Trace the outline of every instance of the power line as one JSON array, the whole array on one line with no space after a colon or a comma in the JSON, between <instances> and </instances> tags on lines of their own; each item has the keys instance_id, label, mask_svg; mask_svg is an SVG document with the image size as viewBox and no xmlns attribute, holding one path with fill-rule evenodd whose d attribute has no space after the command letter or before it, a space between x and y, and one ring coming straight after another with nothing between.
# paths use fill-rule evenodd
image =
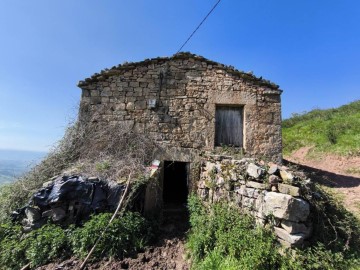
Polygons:
<instances>
[{"instance_id":1,"label":"power line","mask_svg":"<svg viewBox=\"0 0 360 270\"><path fill-rule=\"evenodd\" d=\"M183 44L180 48L176 53L176 54L180 52L182 49L188 42L201 26L209 16L214 10L220 2L222 0L218 0L218 1L212 8L202 21L200 23L197 27L188 38Z\"/></svg>"}]
</instances>

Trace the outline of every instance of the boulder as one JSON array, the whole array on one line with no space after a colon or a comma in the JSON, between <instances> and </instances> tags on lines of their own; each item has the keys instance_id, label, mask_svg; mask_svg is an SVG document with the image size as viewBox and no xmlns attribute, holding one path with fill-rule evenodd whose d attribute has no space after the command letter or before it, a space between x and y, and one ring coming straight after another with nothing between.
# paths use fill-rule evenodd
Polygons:
<instances>
[{"instance_id":1,"label":"boulder","mask_svg":"<svg viewBox=\"0 0 360 270\"><path fill-rule=\"evenodd\" d=\"M267 192L264 199L265 200L264 211L264 215L272 215L277 218L293 221L295 222L306 221L307 218L310 212L310 208L309 203L302 199L292 197L291 195L273 192Z\"/></svg>"}]
</instances>

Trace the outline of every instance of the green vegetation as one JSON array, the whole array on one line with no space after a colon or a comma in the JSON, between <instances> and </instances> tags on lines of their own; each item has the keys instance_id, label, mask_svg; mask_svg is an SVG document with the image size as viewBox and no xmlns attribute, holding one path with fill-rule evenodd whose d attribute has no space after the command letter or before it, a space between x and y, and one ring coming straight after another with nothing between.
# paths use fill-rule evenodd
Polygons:
<instances>
[{"instance_id":1,"label":"green vegetation","mask_svg":"<svg viewBox=\"0 0 360 270\"><path fill-rule=\"evenodd\" d=\"M144 171L144 166L150 163L154 144L147 134L139 134L132 131L130 127L118 125L114 126L108 125L105 127L93 125L94 126L81 125L78 121L72 125L68 127L64 136L42 162L20 177L14 182L0 186L0 224L9 220L11 212L25 205L29 199L42 185L53 177L62 174L65 170L69 174L81 174L87 176L95 176L105 180L107 179L119 181L126 178L131 171L133 179L140 179Z\"/></svg>"},{"instance_id":2,"label":"green vegetation","mask_svg":"<svg viewBox=\"0 0 360 270\"><path fill-rule=\"evenodd\" d=\"M136 252L144 248L146 244L150 241L152 234L150 223L145 220L140 214L131 212L126 212L123 217L114 220L108 228L106 233L99 243L96 250L93 254L94 258L100 259L103 257L110 257L121 258L126 255ZM95 243L97 237L106 227L111 217L111 214L101 214L95 216L82 227L75 230L71 236L71 243L75 254L80 258L84 258Z\"/></svg>"},{"instance_id":3,"label":"green vegetation","mask_svg":"<svg viewBox=\"0 0 360 270\"><path fill-rule=\"evenodd\" d=\"M79 258L85 257L97 239L97 238L107 225L112 215L106 213L97 215L93 217L81 227L76 228L72 226L66 229L53 224L48 224L28 234L21 233L21 227L10 224L3 224L0 228L0 270L14 270L19 269L28 263L33 267L45 264L52 261L64 259L75 254ZM151 238L152 234L150 223L137 213L126 212L123 216L115 219L106 232L95 251L93 258L97 259L109 257L121 258L124 256L140 250L148 243Z\"/></svg>"},{"instance_id":4,"label":"green vegetation","mask_svg":"<svg viewBox=\"0 0 360 270\"><path fill-rule=\"evenodd\" d=\"M290 118L283 121L283 150L285 154L289 154L295 150L305 146L314 147L311 151L328 153L327 152L343 155L360 155L360 100L358 100L335 109L322 110L316 109L306 113L300 114L295 114Z\"/></svg>"},{"instance_id":5,"label":"green vegetation","mask_svg":"<svg viewBox=\"0 0 360 270\"><path fill-rule=\"evenodd\" d=\"M274 236L269 229L256 226L252 217L240 212L239 208L223 203L216 203L210 206L206 206L195 196L190 196L189 205L191 230L189 234L187 244L193 264L194 270L211 269L225 270L238 269L280 269L284 270L317 269L329 270L334 269L358 269L360 263L358 259L358 241L348 238L347 244L343 245L344 236L340 234L341 230L353 229L356 225L346 228L334 228L332 232L325 232L315 231L320 235L314 239L313 245L303 250L285 250L276 243ZM350 220L339 221L333 226L347 225ZM358 231L346 232L354 237L359 237ZM347 218L343 214L338 217L331 217L330 223L338 218ZM336 233L338 238L332 238ZM320 241L322 237L324 241Z\"/></svg>"},{"instance_id":6,"label":"green vegetation","mask_svg":"<svg viewBox=\"0 0 360 270\"><path fill-rule=\"evenodd\" d=\"M145 181L143 176L145 164L149 164L154 146L152 140L148 138L146 134L138 134L133 132L130 127L125 127L120 125L103 127L94 125L90 127L76 123L67 129L64 137L44 160L14 182L0 186L0 270L19 269L28 263L35 267L55 260L59 260L75 255L79 258L83 258L95 242L97 238L107 225L110 219L110 213L100 214L93 217L81 227L72 226L65 228L50 223L38 229L26 234L22 232L21 226L10 223L10 213L26 204L29 199L42 185L53 177L62 174L65 170L69 174L81 174L85 176L95 176L105 180L107 179L120 181L127 178L131 171L131 188L129 194L124 202L123 209L129 209L133 199ZM105 257L112 257L119 258L142 249L153 236L150 224L139 214L125 211L122 217L115 219L107 229L106 233L100 242L92 258L97 259Z\"/></svg>"}]
</instances>

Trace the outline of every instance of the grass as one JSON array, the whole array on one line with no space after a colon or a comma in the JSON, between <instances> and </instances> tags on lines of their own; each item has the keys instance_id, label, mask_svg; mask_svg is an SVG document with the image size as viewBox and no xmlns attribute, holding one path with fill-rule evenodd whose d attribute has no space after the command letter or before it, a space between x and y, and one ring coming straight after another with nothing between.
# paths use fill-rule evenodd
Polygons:
<instances>
[{"instance_id":1,"label":"grass","mask_svg":"<svg viewBox=\"0 0 360 270\"><path fill-rule=\"evenodd\" d=\"M351 174L356 174L360 175L360 168L355 167L352 167L347 169L346 168L345 172Z\"/></svg>"},{"instance_id":2,"label":"grass","mask_svg":"<svg viewBox=\"0 0 360 270\"><path fill-rule=\"evenodd\" d=\"M302 147L308 146L313 147L313 152L332 153L342 155L360 155L360 99L338 108L323 110L317 109L300 114L293 114L292 117L283 121L283 148L284 154L289 154Z\"/></svg>"}]
</instances>

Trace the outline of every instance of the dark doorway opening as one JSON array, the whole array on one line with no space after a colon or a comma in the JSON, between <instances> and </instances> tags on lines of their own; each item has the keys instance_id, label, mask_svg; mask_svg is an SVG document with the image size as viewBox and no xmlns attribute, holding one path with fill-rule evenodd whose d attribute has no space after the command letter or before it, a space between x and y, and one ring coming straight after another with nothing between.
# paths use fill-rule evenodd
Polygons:
<instances>
[{"instance_id":1,"label":"dark doorway opening","mask_svg":"<svg viewBox=\"0 0 360 270\"><path fill-rule=\"evenodd\" d=\"M163 193L163 199L164 207L181 207L186 205L188 193L188 187L189 163L184 162L164 161L164 170Z\"/></svg>"}]
</instances>

